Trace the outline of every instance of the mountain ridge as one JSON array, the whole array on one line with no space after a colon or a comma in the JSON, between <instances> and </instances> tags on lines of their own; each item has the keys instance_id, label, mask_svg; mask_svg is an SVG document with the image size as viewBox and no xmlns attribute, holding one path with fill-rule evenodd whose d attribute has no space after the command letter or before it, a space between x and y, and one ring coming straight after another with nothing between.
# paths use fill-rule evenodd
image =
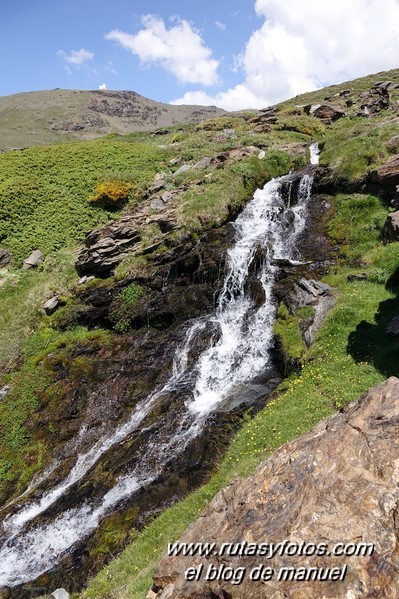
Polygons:
<instances>
[{"instance_id":1,"label":"mountain ridge","mask_svg":"<svg viewBox=\"0 0 399 599\"><path fill-rule=\"evenodd\" d=\"M151 131L158 128L200 121L204 119L225 114L224 110L216 107L192 106L178 106L157 102L132 91L96 90L75 90L56 89L31 92L26 92L0 97L0 129L2 133L0 141L0 150L22 148L43 144L92 139L113 133L123 134L147 130Z\"/></svg>"}]
</instances>

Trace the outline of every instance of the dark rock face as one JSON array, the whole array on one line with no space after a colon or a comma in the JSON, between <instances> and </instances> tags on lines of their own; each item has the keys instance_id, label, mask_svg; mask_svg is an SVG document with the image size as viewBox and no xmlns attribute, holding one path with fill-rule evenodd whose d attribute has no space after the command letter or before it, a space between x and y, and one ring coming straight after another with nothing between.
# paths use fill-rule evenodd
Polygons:
<instances>
[{"instance_id":1,"label":"dark rock face","mask_svg":"<svg viewBox=\"0 0 399 599\"><path fill-rule=\"evenodd\" d=\"M399 185L399 153L390 159L376 170L371 172L369 178L370 183L379 185L388 190L393 188Z\"/></svg>"},{"instance_id":2,"label":"dark rock face","mask_svg":"<svg viewBox=\"0 0 399 599\"><path fill-rule=\"evenodd\" d=\"M392 213L388 214L382 233L385 240L390 241L399 241L399 211L397 211Z\"/></svg>"},{"instance_id":3,"label":"dark rock face","mask_svg":"<svg viewBox=\"0 0 399 599\"><path fill-rule=\"evenodd\" d=\"M362 93L359 98L360 108L359 115L368 116L374 116L378 114L389 107L390 103L389 92L389 88L392 82L383 82L381 83L377 83L373 88Z\"/></svg>"},{"instance_id":4,"label":"dark rock face","mask_svg":"<svg viewBox=\"0 0 399 599\"><path fill-rule=\"evenodd\" d=\"M215 550L207 557L164 557L158 565L154 577L153 598L189 599L211 597L239 599L321 598L399 597L398 582L399 559L397 550L399 490L398 484L399 444L399 379L391 377L339 412L318 424L312 431L280 448L256 470L250 478L233 482L219 493L179 541L183 543L216 543ZM318 555L310 548L309 553L279 551L270 559L270 543L308 547L311 543L321 548ZM216 571L231 568L240 584L214 577L206 581L206 574L212 566ZM330 576L322 582L304 577L302 568L316 568L316 572L329 567ZM219 556L217 552L223 543L242 544L243 554ZM249 574L262 565L273 570L271 579L251 580ZM329 554L339 543L345 543L350 550L347 556ZM202 568L199 580L186 580L185 575L189 568ZM253 543L264 544L266 553L254 556L248 549ZM363 554L354 555L360 543L368 544ZM285 577L283 568L295 568ZM334 569L336 577L330 575Z\"/></svg>"},{"instance_id":5,"label":"dark rock face","mask_svg":"<svg viewBox=\"0 0 399 599\"><path fill-rule=\"evenodd\" d=\"M0 249L0 267L2 267L6 266L10 264L12 260L12 255L9 251L4 249Z\"/></svg>"}]
</instances>

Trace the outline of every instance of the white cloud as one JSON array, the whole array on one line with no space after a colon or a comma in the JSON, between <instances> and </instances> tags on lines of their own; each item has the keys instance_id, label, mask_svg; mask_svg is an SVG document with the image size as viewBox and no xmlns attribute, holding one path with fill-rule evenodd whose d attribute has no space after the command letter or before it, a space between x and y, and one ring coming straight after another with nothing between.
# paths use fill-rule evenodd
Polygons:
<instances>
[{"instance_id":1,"label":"white cloud","mask_svg":"<svg viewBox=\"0 0 399 599\"><path fill-rule=\"evenodd\" d=\"M340 82L372 73L397 67L399 52L399 0L385 0L383 10L380 0L335 0L333 5L316 0L255 0L256 13L265 19L263 25L252 34L240 58L244 81L233 88L213 96L207 96L207 102L229 109L237 109L251 107L260 108L328 84ZM191 97L201 97L194 92L190 92L173 103L185 102Z\"/></svg>"},{"instance_id":2,"label":"white cloud","mask_svg":"<svg viewBox=\"0 0 399 599\"><path fill-rule=\"evenodd\" d=\"M225 30L226 28L226 24L220 21L215 21L215 23L216 27L220 29L221 30Z\"/></svg>"},{"instance_id":3,"label":"white cloud","mask_svg":"<svg viewBox=\"0 0 399 599\"><path fill-rule=\"evenodd\" d=\"M117 30L113 30L105 35L106 39L116 41L124 48L139 56L143 63L153 63L158 64L173 74L180 82L189 83L199 83L203 85L213 85L218 82L217 69L220 62L212 57L212 51L205 44L198 31L192 28L187 20L173 19L177 23L168 29L163 20L151 15L142 17L143 28L136 34L131 34Z\"/></svg>"},{"instance_id":4,"label":"white cloud","mask_svg":"<svg viewBox=\"0 0 399 599\"><path fill-rule=\"evenodd\" d=\"M92 60L94 57L94 53L88 50L82 48L79 50L72 50L69 55L63 50L59 50L57 53L58 55L63 57L67 63L77 66L81 65L88 61Z\"/></svg>"},{"instance_id":5,"label":"white cloud","mask_svg":"<svg viewBox=\"0 0 399 599\"><path fill-rule=\"evenodd\" d=\"M99 85L99 90L107 90L107 85L104 83L103 83Z\"/></svg>"}]
</instances>

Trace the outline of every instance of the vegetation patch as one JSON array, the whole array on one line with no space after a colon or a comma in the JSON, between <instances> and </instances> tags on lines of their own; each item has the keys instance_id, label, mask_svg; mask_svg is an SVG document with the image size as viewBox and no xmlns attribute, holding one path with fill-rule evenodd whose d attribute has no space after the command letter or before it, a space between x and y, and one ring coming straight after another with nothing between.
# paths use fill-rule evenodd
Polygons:
<instances>
[{"instance_id":1,"label":"vegetation patch","mask_svg":"<svg viewBox=\"0 0 399 599\"><path fill-rule=\"evenodd\" d=\"M87 231L111 218L110 207L86 201L101 181L113 181L118 173L123 175L128 168L129 177L137 186L153 178L164 162L165 152L154 145L142 143L131 143L109 140L92 141L33 148L22 151L0 153L0 245L12 251L15 265L19 265L34 250L38 248L46 255L58 249L73 246L82 239ZM119 186L108 190L113 198L120 197Z\"/></svg>"}]
</instances>

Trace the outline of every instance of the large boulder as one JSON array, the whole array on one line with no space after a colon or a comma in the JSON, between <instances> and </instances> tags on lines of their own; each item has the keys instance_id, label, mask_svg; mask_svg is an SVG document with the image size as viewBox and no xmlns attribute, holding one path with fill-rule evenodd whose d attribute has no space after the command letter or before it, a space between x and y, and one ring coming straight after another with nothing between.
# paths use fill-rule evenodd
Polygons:
<instances>
[{"instance_id":1,"label":"large boulder","mask_svg":"<svg viewBox=\"0 0 399 599\"><path fill-rule=\"evenodd\" d=\"M399 154L396 154L382 165L370 173L369 178L369 183L370 191L391 195L396 195L396 186L399 185Z\"/></svg>"},{"instance_id":2,"label":"large boulder","mask_svg":"<svg viewBox=\"0 0 399 599\"><path fill-rule=\"evenodd\" d=\"M152 591L157 599L227 598L232 599L299 599L384 597L399 598L399 554L397 550L399 524L399 379L391 377L336 414L324 420L308 433L280 448L248 478L235 481L218 493L181 539L180 543L210 543L207 556L191 551L191 555L165 556L156 569Z\"/></svg>"},{"instance_id":3,"label":"large boulder","mask_svg":"<svg viewBox=\"0 0 399 599\"><path fill-rule=\"evenodd\" d=\"M304 107L304 112L309 115L317 118L326 124L330 124L337 120L345 115L344 111L339 107L333 105L327 104L318 104L314 105L308 105Z\"/></svg>"}]
</instances>

